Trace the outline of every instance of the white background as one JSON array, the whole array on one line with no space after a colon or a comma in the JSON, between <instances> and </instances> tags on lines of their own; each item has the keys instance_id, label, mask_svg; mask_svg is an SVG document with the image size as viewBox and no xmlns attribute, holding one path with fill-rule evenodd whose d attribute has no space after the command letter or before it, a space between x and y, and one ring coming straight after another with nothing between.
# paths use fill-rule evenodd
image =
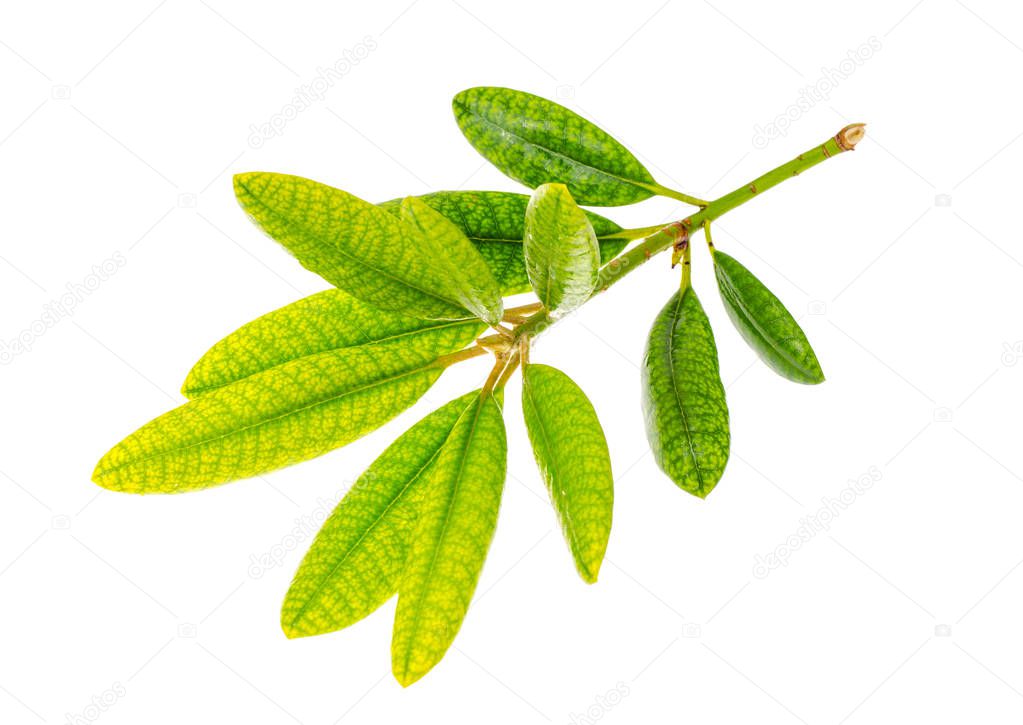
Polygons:
<instances>
[{"instance_id":1,"label":"white background","mask_svg":"<svg viewBox=\"0 0 1023 725\"><path fill-rule=\"evenodd\" d=\"M1023 34L1018 7L989 0L833 3L633 2L613 4L536 2L246 3L236 0L167 0L157 3L5 3L0 11L0 341L25 332L32 346L0 368L0 723L253 723L1018 722L1023 715L1020 401L1023 347L1019 187ZM278 627L278 606L308 541L310 525L392 439L426 411L479 383L489 364L479 359L452 371L410 412L343 451L265 477L183 496L141 498L102 491L88 481L95 460L122 436L177 403L184 373L209 345L247 320L326 286L250 225L232 199L231 172L269 170L302 174L374 200L452 188L518 189L466 145L450 115L450 96L468 85L508 85L562 101L618 136L666 184L714 198L822 141L851 120L870 123L862 145L724 218L715 241L761 276L801 319L829 379L819 388L789 384L758 364L725 319L703 248L694 250L695 282L715 326L733 421L733 455L723 482L705 503L681 492L659 472L645 446L636 369L649 323L678 281L662 259L648 265L543 338L534 357L569 371L591 396L610 440L617 487L614 530L599 584L587 588L575 574L523 435L516 381L507 393L510 467L501 519L473 606L452 651L428 677L405 691L388 674L392 603L346 632L288 642ZM364 57L257 149L249 137L348 51ZM663 199L606 212L624 225L647 225L681 216L681 205ZM799 539L800 526L870 472L880 480L835 511L828 528ZM86 281L93 285L56 324L31 332L53 302ZM755 131L788 114L786 135L755 145ZM757 577L756 561L774 552L788 563ZM98 286L89 276L111 258L124 262ZM799 106L802 89L816 85L828 95ZM266 572L251 567L263 553L278 557ZM848 52L875 45L850 68Z\"/></svg>"}]
</instances>

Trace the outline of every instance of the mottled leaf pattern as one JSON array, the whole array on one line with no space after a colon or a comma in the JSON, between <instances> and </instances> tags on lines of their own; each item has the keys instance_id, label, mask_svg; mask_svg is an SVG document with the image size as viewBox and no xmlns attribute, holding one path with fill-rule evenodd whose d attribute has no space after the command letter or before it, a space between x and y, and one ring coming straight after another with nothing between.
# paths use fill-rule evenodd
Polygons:
<instances>
[{"instance_id":1,"label":"mottled leaf pattern","mask_svg":"<svg viewBox=\"0 0 1023 725\"><path fill-rule=\"evenodd\" d=\"M344 628L368 615L396 593L409 549L410 530L415 520L415 503L426 473L450 435L455 424L467 407L476 404L480 391L475 391L446 404L417 423L387 448L360 477L321 528L295 575L283 604L281 616L282 627L288 637L310 636Z\"/></svg>"},{"instance_id":2,"label":"mottled leaf pattern","mask_svg":"<svg viewBox=\"0 0 1023 725\"><path fill-rule=\"evenodd\" d=\"M527 364L523 371L522 409L533 451L579 573L589 583L596 582L610 533L613 505L613 480L607 442L593 406L580 388L563 372L547 365Z\"/></svg>"},{"instance_id":3,"label":"mottled leaf pattern","mask_svg":"<svg viewBox=\"0 0 1023 725\"><path fill-rule=\"evenodd\" d=\"M594 230L563 184L543 184L536 189L527 208L523 247L528 277L538 298L550 312L569 313L588 299L596 283L600 260L600 254Z\"/></svg>"},{"instance_id":4,"label":"mottled leaf pattern","mask_svg":"<svg viewBox=\"0 0 1023 725\"><path fill-rule=\"evenodd\" d=\"M392 670L399 683L406 686L419 679L438 663L452 643L463 621L479 577L494 532L506 470L506 439L501 408L494 396L487 394L466 408L434 462L424 476L424 491L417 508L417 518L407 565L401 580L392 640Z\"/></svg>"},{"instance_id":5,"label":"mottled leaf pattern","mask_svg":"<svg viewBox=\"0 0 1023 725\"><path fill-rule=\"evenodd\" d=\"M532 188L547 182L558 182L566 185L579 204L594 206L610 206L630 204L652 197L657 186L652 176L626 148L604 131L563 106L531 94L506 88L476 87L457 94L452 102L455 117L463 133L476 150L506 175Z\"/></svg>"},{"instance_id":6,"label":"mottled leaf pattern","mask_svg":"<svg viewBox=\"0 0 1023 725\"><path fill-rule=\"evenodd\" d=\"M649 335L642 368L642 399L648 439L657 464L679 487L702 498L707 496L720 479L728 458L730 440L725 392L720 379L715 341L708 319L694 291L688 288L675 293L656 318Z\"/></svg>"},{"instance_id":7,"label":"mottled leaf pattern","mask_svg":"<svg viewBox=\"0 0 1023 725\"><path fill-rule=\"evenodd\" d=\"M458 226L482 255L506 295L531 290L525 269L522 245L524 234L524 218L530 197L522 194L492 191L441 191L418 197ZM625 239L614 237L623 230L609 219L589 211L584 211L597 235L601 253L601 262L606 263L621 251L627 243ZM401 199L393 199L378 205L395 214L399 212Z\"/></svg>"},{"instance_id":8,"label":"mottled leaf pattern","mask_svg":"<svg viewBox=\"0 0 1023 725\"><path fill-rule=\"evenodd\" d=\"M341 190L300 177L264 172L251 172L234 176L236 196L246 212L269 236L279 242L305 266L332 284L373 305L428 319L460 319L469 315L458 300L446 295L449 283L406 237L398 218L374 205Z\"/></svg>"},{"instance_id":9,"label":"mottled leaf pattern","mask_svg":"<svg viewBox=\"0 0 1023 725\"><path fill-rule=\"evenodd\" d=\"M447 298L458 300L462 307L493 326L499 323L503 313L503 303L500 289L485 261L458 227L423 201L409 196L402 203L400 210L401 220L409 242L417 249L421 258L434 269L436 282Z\"/></svg>"},{"instance_id":10,"label":"mottled leaf pattern","mask_svg":"<svg viewBox=\"0 0 1023 725\"><path fill-rule=\"evenodd\" d=\"M824 381L824 375L816 356L801 327L777 297L737 260L720 251L714 253L715 272L720 293L730 318L745 340L768 366L787 379L804 384L818 384Z\"/></svg>"},{"instance_id":11,"label":"mottled leaf pattern","mask_svg":"<svg viewBox=\"0 0 1023 725\"><path fill-rule=\"evenodd\" d=\"M420 398L442 373L435 358L448 350L437 343L432 350L424 345L382 350L367 346L324 352L278 366L205 394L151 421L111 449L98 463L92 479L104 488L131 493L173 493L205 488L232 480L250 477L317 456L346 444L379 427Z\"/></svg>"},{"instance_id":12,"label":"mottled leaf pattern","mask_svg":"<svg viewBox=\"0 0 1023 725\"><path fill-rule=\"evenodd\" d=\"M335 288L307 297L273 311L246 324L217 343L193 366L184 383L181 393L190 398L293 360L333 350L364 345L377 345L386 349L396 346L425 344L429 349L457 350L469 344L486 328L479 320L470 318L454 321L423 320L372 307Z\"/></svg>"}]
</instances>

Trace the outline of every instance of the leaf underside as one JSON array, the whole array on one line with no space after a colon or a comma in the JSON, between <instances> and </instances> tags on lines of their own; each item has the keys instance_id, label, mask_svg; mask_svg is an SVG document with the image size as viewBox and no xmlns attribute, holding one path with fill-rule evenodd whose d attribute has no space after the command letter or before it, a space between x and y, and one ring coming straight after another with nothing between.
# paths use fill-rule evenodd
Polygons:
<instances>
[{"instance_id":1,"label":"leaf underside","mask_svg":"<svg viewBox=\"0 0 1023 725\"><path fill-rule=\"evenodd\" d=\"M487 394L468 406L454 426L447 441L424 476L422 496L419 500L407 565L401 579L392 639L392 670L399 683L406 686L418 680L438 663L452 643L463 621L478 580L495 528L506 469L506 438L500 405L493 395Z\"/></svg>"},{"instance_id":2,"label":"leaf underside","mask_svg":"<svg viewBox=\"0 0 1023 725\"><path fill-rule=\"evenodd\" d=\"M288 362L203 395L151 421L111 449L96 466L92 479L104 488L131 493L174 493L205 488L237 479L251 477L321 455L346 444L379 427L420 398L444 371L436 362L438 355L453 351L439 340L421 338L416 343L389 350L366 346L324 352Z\"/></svg>"},{"instance_id":3,"label":"leaf underside","mask_svg":"<svg viewBox=\"0 0 1023 725\"><path fill-rule=\"evenodd\" d=\"M465 410L476 403L480 391L473 391L439 408L414 425L387 448L359 478L323 525L297 570L282 606L281 619L282 627L288 637L310 636L342 629L370 614L397 592L409 549L417 498L421 493L424 478Z\"/></svg>"},{"instance_id":4,"label":"leaf underside","mask_svg":"<svg viewBox=\"0 0 1023 725\"><path fill-rule=\"evenodd\" d=\"M522 246L525 232L524 219L530 197L524 194L494 191L441 191L417 197L445 216L462 230L484 258L498 282L503 293L507 295L529 291L531 287L526 273ZM606 263L620 252L628 242L613 237L623 229L610 220L593 212L584 211L598 237L602 263ZM399 211L401 200L395 199L378 204L382 208L396 215Z\"/></svg>"},{"instance_id":5,"label":"leaf underside","mask_svg":"<svg viewBox=\"0 0 1023 725\"><path fill-rule=\"evenodd\" d=\"M546 365L528 364L523 371L522 405L524 417L535 457L579 573L588 584L596 581L606 549L611 527L613 506L613 480L607 442L593 406L580 388L560 370Z\"/></svg>"},{"instance_id":6,"label":"leaf underside","mask_svg":"<svg viewBox=\"0 0 1023 725\"><path fill-rule=\"evenodd\" d=\"M729 317L746 342L771 369L787 379L804 384L818 384L824 381L824 375L816 356L801 327L777 297L737 260L717 250L714 255L715 273L720 293Z\"/></svg>"},{"instance_id":7,"label":"leaf underside","mask_svg":"<svg viewBox=\"0 0 1023 725\"><path fill-rule=\"evenodd\" d=\"M694 291L689 288L676 292L657 316L649 334L642 369L642 400L648 439L657 464L681 489L703 498L707 496L720 479L728 459L730 440L726 399L719 372L716 347L708 319Z\"/></svg>"},{"instance_id":8,"label":"leaf underside","mask_svg":"<svg viewBox=\"0 0 1023 725\"><path fill-rule=\"evenodd\" d=\"M453 101L453 109L459 126L467 139L480 154L508 176L532 188L548 182L564 183L580 205L611 206L631 204L652 197L655 180L632 153L600 128L565 107L534 95L506 88L490 87L474 87L457 94Z\"/></svg>"},{"instance_id":9,"label":"leaf underside","mask_svg":"<svg viewBox=\"0 0 1023 725\"><path fill-rule=\"evenodd\" d=\"M523 248L528 276L536 294L548 311L566 314L576 309L588 299L596 284L600 261L600 252L593 228L566 188L563 184L544 184L537 188L527 208Z\"/></svg>"}]
</instances>

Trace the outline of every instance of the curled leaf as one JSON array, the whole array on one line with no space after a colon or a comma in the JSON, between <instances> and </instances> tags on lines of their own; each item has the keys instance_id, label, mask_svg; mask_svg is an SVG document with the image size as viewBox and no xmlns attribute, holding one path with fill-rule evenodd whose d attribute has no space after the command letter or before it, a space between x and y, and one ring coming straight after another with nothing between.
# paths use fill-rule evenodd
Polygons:
<instances>
[{"instance_id":1,"label":"curled leaf","mask_svg":"<svg viewBox=\"0 0 1023 725\"><path fill-rule=\"evenodd\" d=\"M600 253L594 230L586 217L563 184L543 184L535 190L526 212L523 248L528 276L538 298L549 311L565 314L574 310L588 299L596 283L600 260Z\"/></svg>"}]
</instances>

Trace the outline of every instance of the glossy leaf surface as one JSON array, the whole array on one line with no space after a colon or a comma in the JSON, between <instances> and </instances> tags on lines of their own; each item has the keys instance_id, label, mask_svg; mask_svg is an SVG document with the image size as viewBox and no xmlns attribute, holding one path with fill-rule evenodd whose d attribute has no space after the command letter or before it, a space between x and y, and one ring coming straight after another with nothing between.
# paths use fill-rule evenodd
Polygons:
<instances>
[{"instance_id":1,"label":"glossy leaf surface","mask_svg":"<svg viewBox=\"0 0 1023 725\"><path fill-rule=\"evenodd\" d=\"M824 381L824 375L816 356L801 327L777 297L757 278L735 259L720 251L714 253L715 272L720 293L729 317L747 343L769 367L785 378L802 384L818 384Z\"/></svg>"},{"instance_id":2,"label":"glossy leaf surface","mask_svg":"<svg viewBox=\"0 0 1023 725\"><path fill-rule=\"evenodd\" d=\"M657 316L649 334L642 370L642 400L648 439L657 464L680 488L702 498L707 496L720 479L728 459L730 440L727 403L719 372L716 347L709 321L694 291L690 288L676 292Z\"/></svg>"},{"instance_id":3,"label":"glossy leaf surface","mask_svg":"<svg viewBox=\"0 0 1023 725\"><path fill-rule=\"evenodd\" d=\"M531 290L525 269L522 245L525 233L524 218L530 197L519 193L490 191L441 191L418 197L458 226L482 255L506 295ZM585 210L586 216L598 236L602 263L606 263L624 248L626 240L613 236L622 231L621 227L605 217ZM400 198L378 204L382 208L396 214L400 208Z\"/></svg>"},{"instance_id":4,"label":"glossy leaf surface","mask_svg":"<svg viewBox=\"0 0 1023 725\"><path fill-rule=\"evenodd\" d=\"M600 260L600 253L594 230L586 217L563 184L543 184L536 189L527 208L525 223L524 251L527 273L534 291L539 299L550 312L568 313L577 308L588 299L596 283Z\"/></svg>"},{"instance_id":5,"label":"glossy leaf surface","mask_svg":"<svg viewBox=\"0 0 1023 725\"><path fill-rule=\"evenodd\" d=\"M564 183L580 205L613 206L635 203L653 196L656 182L634 155L615 139L592 123L561 105L528 93L500 87L474 87L457 94L453 101L453 108L459 127L476 150L506 175L532 188L548 182Z\"/></svg>"}]
</instances>

